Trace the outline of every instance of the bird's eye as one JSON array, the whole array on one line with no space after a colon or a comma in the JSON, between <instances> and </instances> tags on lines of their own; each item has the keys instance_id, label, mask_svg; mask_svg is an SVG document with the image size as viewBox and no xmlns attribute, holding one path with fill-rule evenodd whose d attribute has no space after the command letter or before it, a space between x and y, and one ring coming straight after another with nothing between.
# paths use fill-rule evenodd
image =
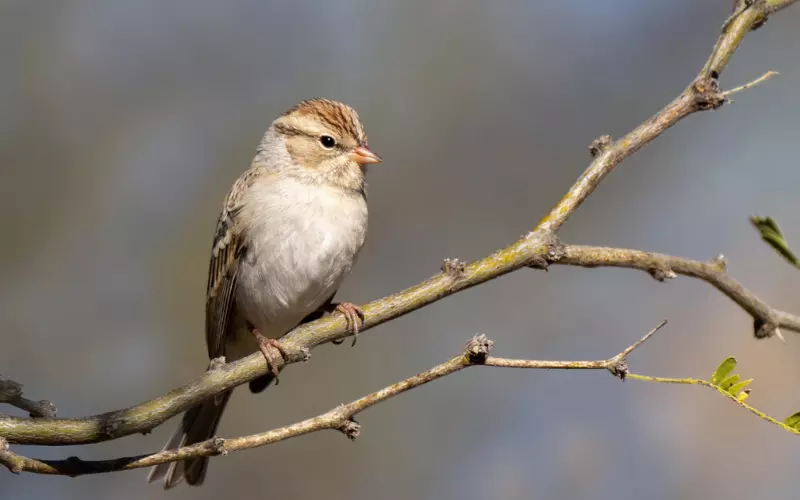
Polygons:
<instances>
[{"instance_id":1,"label":"bird's eye","mask_svg":"<svg viewBox=\"0 0 800 500\"><path fill-rule=\"evenodd\" d=\"M325 148L327 149L331 149L336 145L336 141L330 136L326 135L322 135L319 139L320 144Z\"/></svg>"}]
</instances>

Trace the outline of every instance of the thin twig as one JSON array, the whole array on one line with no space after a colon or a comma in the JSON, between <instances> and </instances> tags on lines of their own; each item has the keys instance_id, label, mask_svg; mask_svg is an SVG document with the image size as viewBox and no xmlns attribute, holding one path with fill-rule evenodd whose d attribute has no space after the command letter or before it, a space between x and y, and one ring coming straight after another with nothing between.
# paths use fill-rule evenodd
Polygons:
<instances>
[{"instance_id":1,"label":"thin twig","mask_svg":"<svg viewBox=\"0 0 800 500\"><path fill-rule=\"evenodd\" d=\"M727 98L731 95L753 87L760 84L773 77L779 75L779 72L770 70L760 77L752 81L738 87L722 92L721 95L726 98Z\"/></svg>"},{"instance_id":2,"label":"thin twig","mask_svg":"<svg viewBox=\"0 0 800 500\"><path fill-rule=\"evenodd\" d=\"M591 361L551 361L499 358L488 355L494 343L484 335L477 335L468 342L462 354L430 369L346 404L341 405L317 416L293 424L257 434L227 439L216 437L204 442L171 450L165 450L151 454L107 460L88 461L73 457L63 460L45 460L25 457L14 453L0 443L0 463L16 474L23 471L44 474L76 476L141 468L201 456L214 456L240 450L263 446L318 431L330 429L338 430L351 439L357 438L362 427L353 419L356 415L377 404L414 388L455 373L471 366L488 366L514 368L571 370L575 369L606 370L623 379L627 373L626 356L641 345L667 322L663 320L659 325L639 340L611 358Z\"/></svg>"},{"instance_id":3,"label":"thin twig","mask_svg":"<svg viewBox=\"0 0 800 500\"><path fill-rule=\"evenodd\" d=\"M709 381L705 380L690 378L678 378L656 377L629 373L627 379L658 383L688 385L697 385L713 389L720 394L757 416L783 429L795 434L800 434L800 431L787 425L784 423L766 414L754 407L739 399L727 391Z\"/></svg>"},{"instance_id":4,"label":"thin twig","mask_svg":"<svg viewBox=\"0 0 800 500\"><path fill-rule=\"evenodd\" d=\"M659 330L667 324L667 320L665 319L655 327L646 334L639 340L621 352L617 357L624 358L634 350L644 343L653 335Z\"/></svg>"}]
</instances>

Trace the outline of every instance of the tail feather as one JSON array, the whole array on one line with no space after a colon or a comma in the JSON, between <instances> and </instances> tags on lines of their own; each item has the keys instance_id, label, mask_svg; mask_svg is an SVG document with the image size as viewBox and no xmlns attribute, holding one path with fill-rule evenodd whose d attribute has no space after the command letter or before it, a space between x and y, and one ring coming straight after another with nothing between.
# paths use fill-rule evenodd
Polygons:
<instances>
[{"instance_id":1,"label":"tail feather","mask_svg":"<svg viewBox=\"0 0 800 500\"><path fill-rule=\"evenodd\" d=\"M173 449L198 443L212 438L216 432L222 414L231 395L230 390L219 398L212 398L192 408L185 413L179 427L167 443L164 449ZM185 479L189 485L198 486L203 483L207 469L209 457L196 457L177 462L155 465L148 476L148 482L154 482L164 479L164 489L169 489L175 486Z\"/></svg>"},{"instance_id":2,"label":"tail feather","mask_svg":"<svg viewBox=\"0 0 800 500\"><path fill-rule=\"evenodd\" d=\"M275 378L273 374L267 373L269 374L264 375L249 382L249 388L251 392L255 394L261 392L267 388L272 382Z\"/></svg>"}]
</instances>

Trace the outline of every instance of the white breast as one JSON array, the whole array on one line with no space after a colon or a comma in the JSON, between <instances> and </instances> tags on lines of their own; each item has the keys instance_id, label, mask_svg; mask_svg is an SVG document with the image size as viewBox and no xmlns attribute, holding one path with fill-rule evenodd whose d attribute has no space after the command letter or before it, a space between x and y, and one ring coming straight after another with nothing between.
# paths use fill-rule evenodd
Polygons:
<instances>
[{"instance_id":1,"label":"white breast","mask_svg":"<svg viewBox=\"0 0 800 500\"><path fill-rule=\"evenodd\" d=\"M336 188L310 185L289 179L251 187L241 217L245 222L247 252L239 270L236 295L236 306L239 313L265 336L277 338L295 326L308 314L315 311L334 293L350 270L364 241L367 227L367 208L365 199L361 195L345 194Z\"/></svg>"}]
</instances>

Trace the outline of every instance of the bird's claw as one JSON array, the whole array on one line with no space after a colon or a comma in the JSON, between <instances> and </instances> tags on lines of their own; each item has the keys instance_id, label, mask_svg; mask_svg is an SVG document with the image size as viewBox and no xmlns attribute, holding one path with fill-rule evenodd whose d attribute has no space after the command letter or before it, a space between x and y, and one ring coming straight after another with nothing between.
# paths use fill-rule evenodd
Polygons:
<instances>
[{"instance_id":1,"label":"bird's claw","mask_svg":"<svg viewBox=\"0 0 800 500\"><path fill-rule=\"evenodd\" d=\"M352 346L356 345L357 340L361 323L365 320L364 311L358 306L349 302L338 303L335 309L337 311L344 315L347 323L347 329L353 336ZM337 341L332 341L337 345L342 343L344 339Z\"/></svg>"},{"instance_id":2,"label":"bird's claw","mask_svg":"<svg viewBox=\"0 0 800 500\"><path fill-rule=\"evenodd\" d=\"M268 369L275 379L275 384L279 384L278 370L275 356L270 347L274 348L285 361L287 358L287 353L277 340L263 336L257 329L251 327L251 332L255 338L259 345L260 350L264 356L268 366Z\"/></svg>"}]
</instances>

